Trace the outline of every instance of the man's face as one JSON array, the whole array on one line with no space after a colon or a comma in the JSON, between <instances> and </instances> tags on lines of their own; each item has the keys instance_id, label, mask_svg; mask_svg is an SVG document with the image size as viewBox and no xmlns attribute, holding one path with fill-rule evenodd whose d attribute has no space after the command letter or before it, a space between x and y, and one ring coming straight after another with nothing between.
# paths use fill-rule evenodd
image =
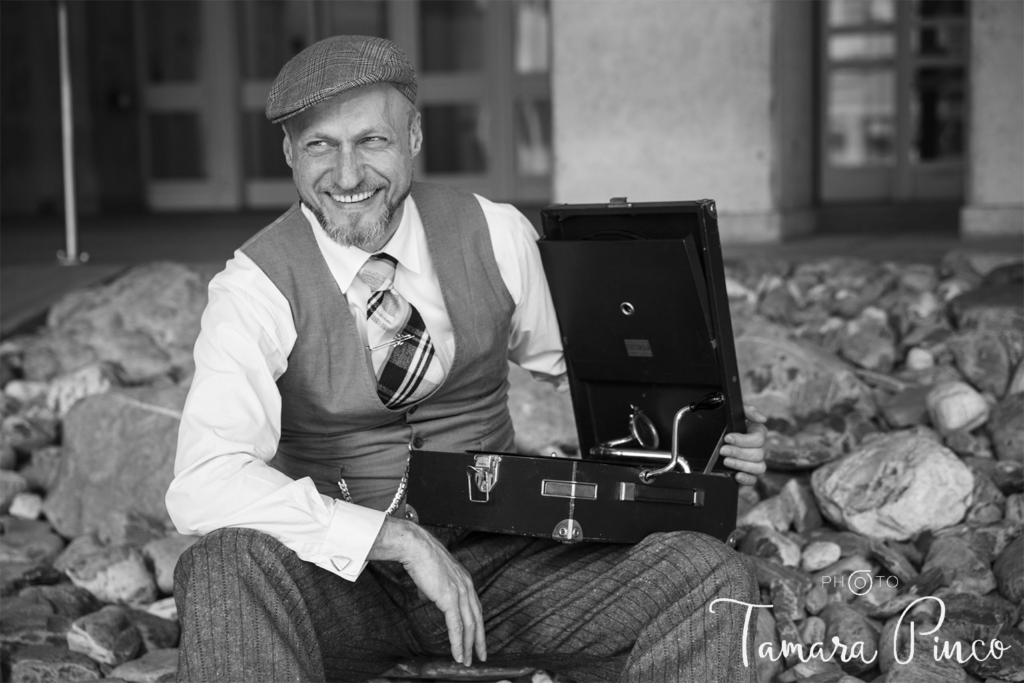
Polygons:
<instances>
[{"instance_id":1,"label":"man's face","mask_svg":"<svg viewBox=\"0 0 1024 683\"><path fill-rule=\"evenodd\" d=\"M403 203L410 190L413 173L413 159L420 149L422 140L419 117L411 103L389 85L373 85L343 93L303 112L285 122L284 153L300 197L332 239L345 246L355 246L368 252L377 251L385 245L400 223Z\"/></svg>"}]
</instances>

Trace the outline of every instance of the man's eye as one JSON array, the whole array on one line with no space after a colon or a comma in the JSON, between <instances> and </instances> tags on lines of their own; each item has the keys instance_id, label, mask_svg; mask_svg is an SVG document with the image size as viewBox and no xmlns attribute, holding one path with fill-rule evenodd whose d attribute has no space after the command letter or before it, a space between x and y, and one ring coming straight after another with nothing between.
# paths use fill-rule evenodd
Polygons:
<instances>
[{"instance_id":1,"label":"man's eye","mask_svg":"<svg viewBox=\"0 0 1024 683\"><path fill-rule=\"evenodd\" d=\"M386 144L388 140L382 136L371 136L363 139L363 143L372 146L382 146Z\"/></svg>"},{"instance_id":2,"label":"man's eye","mask_svg":"<svg viewBox=\"0 0 1024 683\"><path fill-rule=\"evenodd\" d=\"M323 140L314 140L307 143L306 147L311 151L319 151L327 149L329 146L327 142Z\"/></svg>"}]
</instances>

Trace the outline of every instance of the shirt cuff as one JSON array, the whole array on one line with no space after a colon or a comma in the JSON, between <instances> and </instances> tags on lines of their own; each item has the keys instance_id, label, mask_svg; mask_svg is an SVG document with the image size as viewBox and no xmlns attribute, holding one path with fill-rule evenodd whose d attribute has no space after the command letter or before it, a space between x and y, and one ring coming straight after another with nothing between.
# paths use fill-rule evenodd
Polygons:
<instances>
[{"instance_id":1,"label":"shirt cuff","mask_svg":"<svg viewBox=\"0 0 1024 683\"><path fill-rule=\"evenodd\" d=\"M332 518L314 564L349 581L355 581L367 564L367 558L385 520L385 512L338 500L333 500Z\"/></svg>"}]
</instances>

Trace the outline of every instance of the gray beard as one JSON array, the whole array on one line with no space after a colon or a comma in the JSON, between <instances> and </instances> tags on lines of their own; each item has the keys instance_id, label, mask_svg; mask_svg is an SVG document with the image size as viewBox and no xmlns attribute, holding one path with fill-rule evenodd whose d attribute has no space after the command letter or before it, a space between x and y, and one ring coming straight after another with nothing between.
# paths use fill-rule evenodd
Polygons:
<instances>
[{"instance_id":1,"label":"gray beard","mask_svg":"<svg viewBox=\"0 0 1024 683\"><path fill-rule=\"evenodd\" d=\"M384 209L378 218L367 226L360 225L357 217L353 216L347 226L330 223L324 214L314 207L306 205L314 215L325 232L333 241L342 246L352 246L369 252L386 233L397 210L409 194L408 190L393 202L385 202Z\"/></svg>"}]
</instances>

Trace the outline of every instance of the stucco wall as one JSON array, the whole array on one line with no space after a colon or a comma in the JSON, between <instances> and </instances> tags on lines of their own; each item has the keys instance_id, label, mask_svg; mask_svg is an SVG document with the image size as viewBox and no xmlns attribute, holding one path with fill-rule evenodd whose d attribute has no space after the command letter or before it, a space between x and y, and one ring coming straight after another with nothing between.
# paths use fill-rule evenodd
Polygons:
<instances>
[{"instance_id":1,"label":"stucco wall","mask_svg":"<svg viewBox=\"0 0 1024 683\"><path fill-rule=\"evenodd\" d=\"M552 3L554 45L553 78L556 202L602 202L613 196L627 196L635 202L707 198L717 199L723 239L773 240L788 232L779 208L810 204L810 162L793 166L799 178L792 183L782 159L811 153L809 118L782 123L781 115L799 107L786 97L799 87L806 89L806 104L810 106L810 42L805 43L807 73L794 57L796 44L783 45L774 31L780 3L750 0L722 2L713 0L594 0ZM782 57L803 83L777 81L772 72ZM805 10L810 30L810 5L794 3Z\"/></svg>"},{"instance_id":2,"label":"stucco wall","mask_svg":"<svg viewBox=\"0 0 1024 683\"><path fill-rule=\"evenodd\" d=\"M1024 233L1024 3L1019 0L975 0L971 5L971 40L969 142L967 190L967 204L962 215L962 228L965 235L1016 234Z\"/></svg>"}]
</instances>

